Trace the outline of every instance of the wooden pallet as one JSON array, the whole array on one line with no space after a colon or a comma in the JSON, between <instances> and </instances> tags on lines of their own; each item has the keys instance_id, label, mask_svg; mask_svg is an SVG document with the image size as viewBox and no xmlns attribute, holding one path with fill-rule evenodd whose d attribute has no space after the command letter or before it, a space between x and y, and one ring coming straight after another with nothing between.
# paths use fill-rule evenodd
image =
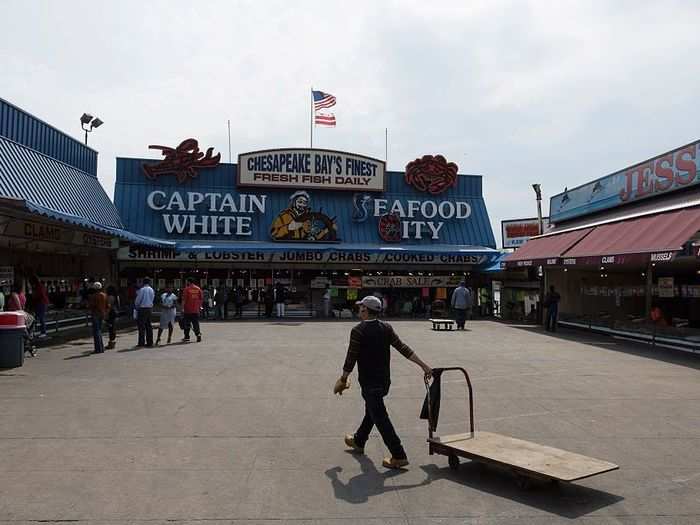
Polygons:
<instances>
[{"instance_id":1,"label":"wooden pallet","mask_svg":"<svg viewBox=\"0 0 700 525\"><path fill-rule=\"evenodd\" d=\"M489 432L475 432L474 435L468 433L440 437L436 436L428 440L431 452L446 455L450 458L450 466L456 469L459 463L457 457L462 457L487 464L493 464L513 470L517 474L528 477L565 482L571 482L619 469L618 465L605 461L559 449Z\"/></svg>"}]
</instances>

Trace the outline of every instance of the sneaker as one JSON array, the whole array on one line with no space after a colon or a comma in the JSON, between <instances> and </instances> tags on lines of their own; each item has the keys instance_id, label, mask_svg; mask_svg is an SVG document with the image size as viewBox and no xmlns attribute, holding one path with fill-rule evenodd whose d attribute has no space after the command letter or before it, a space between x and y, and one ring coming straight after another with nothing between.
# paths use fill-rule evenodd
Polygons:
<instances>
[{"instance_id":1,"label":"sneaker","mask_svg":"<svg viewBox=\"0 0 700 525\"><path fill-rule=\"evenodd\" d=\"M197 337L197 342L201 342L202 340L202 338L200 334L198 334Z\"/></svg>"},{"instance_id":2,"label":"sneaker","mask_svg":"<svg viewBox=\"0 0 700 525\"><path fill-rule=\"evenodd\" d=\"M388 457L383 459L382 464L385 468L398 469L406 467L410 463L406 458L400 459L392 457Z\"/></svg>"},{"instance_id":3,"label":"sneaker","mask_svg":"<svg viewBox=\"0 0 700 525\"><path fill-rule=\"evenodd\" d=\"M182 342L190 342L190 338L186 338L188 337L184 338L183 337Z\"/></svg>"},{"instance_id":4,"label":"sneaker","mask_svg":"<svg viewBox=\"0 0 700 525\"><path fill-rule=\"evenodd\" d=\"M359 446L355 441L355 439L353 435L349 434L345 436L344 441L347 447L351 448L353 451L362 454L364 454L364 448Z\"/></svg>"}]
</instances>

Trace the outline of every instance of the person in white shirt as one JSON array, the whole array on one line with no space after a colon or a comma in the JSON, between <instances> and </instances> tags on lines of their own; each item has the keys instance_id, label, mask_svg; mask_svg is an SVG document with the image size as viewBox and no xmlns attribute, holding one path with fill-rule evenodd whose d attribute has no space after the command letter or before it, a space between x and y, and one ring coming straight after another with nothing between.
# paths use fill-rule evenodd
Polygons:
<instances>
[{"instance_id":1,"label":"person in white shirt","mask_svg":"<svg viewBox=\"0 0 700 525\"><path fill-rule=\"evenodd\" d=\"M327 283L322 297L323 303L323 314L325 318L330 318L331 295L330 287Z\"/></svg>"},{"instance_id":2,"label":"person in white shirt","mask_svg":"<svg viewBox=\"0 0 700 525\"><path fill-rule=\"evenodd\" d=\"M154 301L155 293L153 289L150 285L150 279L144 278L142 287L138 291L135 299L134 306L137 312L138 338L137 348L145 346L149 347L153 347L153 329L151 323L151 318Z\"/></svg>"},{"instance_id":3,"label":"person in white shirt","mask_svg":"<svg viewBox=\"0 0 700 525\"><path fill-rule=\"evenodd\" d=\"M171 290L169 286L166 286L165 291L161 296L161 306L160 319L157 338L155 343L156 347L160 342L162 333L166 327L168 330L168 336L167 343L170 344L172 339L173 327L176 316L176 306L178 298Z\"/></svg>"}]
</instances>

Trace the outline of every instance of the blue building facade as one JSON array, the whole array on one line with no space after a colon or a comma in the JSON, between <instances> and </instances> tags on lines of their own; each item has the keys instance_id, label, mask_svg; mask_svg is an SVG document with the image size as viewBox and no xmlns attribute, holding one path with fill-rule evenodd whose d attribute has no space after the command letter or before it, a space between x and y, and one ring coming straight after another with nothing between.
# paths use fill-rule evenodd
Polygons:
<instances>
[{"instance_id":1,"label":"blue building facade","mask_svg":"<svg viewBox=\"0 0 700 525\"><path fill-rule=\"evenodd\" d=\"M444 185L426 184L425 173L414 180L404 172L384 172L384 162L350 153L307 149L271 150L242 154L236 164L221 164L207 160L214 153L200 154L204 167L189 174L172 168L176 150L169 149L164 160L118 157L115 204L128 231L174 243L173 248L161 250L134 247L120 250L119 261L123 275L129 280L157 272L163 285L170 282L177 286L185 274L197 274L205 282L217 286L244 286L251 293L279 281L293 289L301 301L318 303L314 290L328 285L339 291L341 301L374 290L408 290L427 299L446 298L446 291L466 277L475 278L499 256L482 193L482 177L471 175L457 175L455 164Z\"/></svg>"}]
</instances>

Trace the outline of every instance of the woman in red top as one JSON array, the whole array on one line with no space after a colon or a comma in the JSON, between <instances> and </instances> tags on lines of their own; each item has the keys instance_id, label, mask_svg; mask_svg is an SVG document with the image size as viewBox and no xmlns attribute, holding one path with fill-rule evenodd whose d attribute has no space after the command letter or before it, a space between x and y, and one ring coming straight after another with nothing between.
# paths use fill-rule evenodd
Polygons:
<instances>
[{"instance_id":1,"label":"woman in red top","mask_svg":"<svg viewBox=\"0 0 700 525\"><path fill-rule=\"evenodd\" d=\"M31 280L33 291L33 302L36 315L39 323L40 331L40 337L46 337L46 315L49 303L49 300L46 288L43 283L39 280L37 276L32 276Z\"/></svg>"}]
</instances>

